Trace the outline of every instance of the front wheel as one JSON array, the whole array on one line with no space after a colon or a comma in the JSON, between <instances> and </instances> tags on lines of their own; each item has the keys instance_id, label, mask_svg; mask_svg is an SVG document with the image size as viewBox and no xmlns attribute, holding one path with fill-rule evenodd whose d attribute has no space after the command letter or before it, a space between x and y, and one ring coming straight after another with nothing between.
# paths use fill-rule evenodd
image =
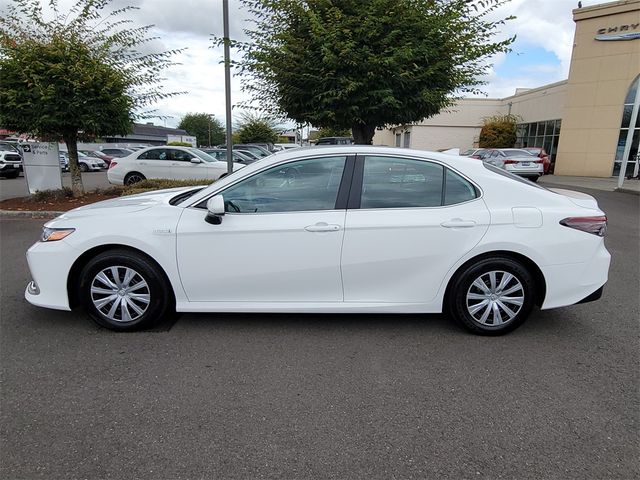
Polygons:
<instances>
[{"instance_id":1,"label":"front wheel","mask_svg":"<svg viewBox=\"0 0 640 480\"><path fill-rule=\"evenodd\" d=\"M88 165L84 163L80 163L80 168L81 172L85 173L89 171L89 169Z\"/></svg>"},{"instance_id":2,"label":"front wheel","mask_svg":"<svg viewBox=\"0 0 640 480\"><path fill-rule=\"evenodd\" d=\"M115 331L132 331L151 327L167 316L172 314L174 310L173 296L168 282L153 262L141 255L127 250L111 250L99 254L87 263L80 276L80 297L89 316L99 325Z\"/></svg>"},{"instance_id":3,"label":"front wheel","mask_svg":"<svg viewBox=\"0 0 640 480\"><path fill-rule=\"evenodd\" d=\"M534 305L536 292L534 278L525 266L519 262L509 258L496 257L481 260L477 263L469 266L455 276L450 292L448 309L451 315L471 332L482 335L499 335L507 333L515 329L523 323L529 315Z\"/></svg>"}]
</instances>

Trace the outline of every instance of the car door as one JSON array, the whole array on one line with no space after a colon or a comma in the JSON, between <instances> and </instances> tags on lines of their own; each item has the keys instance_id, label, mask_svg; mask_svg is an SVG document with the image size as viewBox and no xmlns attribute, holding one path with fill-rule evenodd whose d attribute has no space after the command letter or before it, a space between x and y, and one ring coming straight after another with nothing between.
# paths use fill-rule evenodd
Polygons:
<instances>
[{"instance_id":1,"label":"car door","mask_svg":"<svg viewBox=\"0 0 640 480\"><path fill-rule=\"evenodd\" d=\"M219 193L224 196L226 213L218 226L206 222L206 201L185 209L177 228L177 261L182 283L188 298L192 302L342 302L343 296L340 268L340 255L344 231L346 197L354 160L345 156L324 156L294 161L262 170L227 187Z\"/></svg>"},{"instance_id":2,"label":"car door","mask_svg":"<svg viewBox=\"0 0 640 480\"><path fill-rule=\"evenodd\" d=\"M447 273L456 262L479 242L489 226L489 212L480 196L480 190L461 175L439 163L397 156L366 155L357 160L346 219L341 266L343 278L345 302L425 304L434 299Z\"/></svg>"},{"instance_id":3,"label":"car door","mask_svg":"<svg viewBox=\"0 0 640 480\"><path fill-rule=\"evenodd\" d=\"M184 180L203 179L207 178L207 170L203 167L202 163L192 163L190 160L196 156L187 151L181 149L173 148L167 150L170 168L170 177L166 177L168 178Z\"/></svg>"},{"instance_id":4,"label":"car door","mask_svg":"<svg viewBox=\"0 0 640 480\"><path fill-rule=\"evenodd\" d=\"M139 154L136 159L132 168L135 169L141 173L147 178L175 178L171 176L171 167L168 152L166 148L153 148Z\"/></svg>"}]
</instances>

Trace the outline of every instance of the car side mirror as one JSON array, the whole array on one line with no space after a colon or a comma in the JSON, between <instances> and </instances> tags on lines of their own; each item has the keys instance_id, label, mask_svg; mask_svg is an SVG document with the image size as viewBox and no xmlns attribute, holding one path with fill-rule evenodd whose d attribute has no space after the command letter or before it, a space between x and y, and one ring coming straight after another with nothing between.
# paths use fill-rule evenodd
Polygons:
<instances>
[{"instance_id":1,"label":"car side mirror","mask_svg":"<svg viewBox=\"0 0 640 480\"><path fill-rule=\"evenodd\" d=\"M219 194L214 196L207 201L207 208L208 212L205 218L206 222L211 224L218 225L222 223L222 218L225 214L225 209L224 200L223 196Z\"/></svg>"},{"instance_id":2,"label":"car side mirror","mask_svg":"<svg viewBox=\"0 0 640 480\"><path fill-rule=\"evenodd\" d=\"M202 161L201 159L197 157L194 157L190 159L190 161L191 163L196 164L202 163Z\"/></svg>"}]
</instances>

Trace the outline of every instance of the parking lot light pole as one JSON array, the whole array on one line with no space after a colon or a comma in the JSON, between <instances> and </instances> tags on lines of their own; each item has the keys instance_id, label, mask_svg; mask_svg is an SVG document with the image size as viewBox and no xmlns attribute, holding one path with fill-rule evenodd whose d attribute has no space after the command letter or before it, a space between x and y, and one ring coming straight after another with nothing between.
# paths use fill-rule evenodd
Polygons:
<instances>
[{"instance_id":1,"label":"parking lot light pole","mask_svg":"<svg viewBox=\"0 0 640 480\"><path fill-rule=\"evenodd\" d=\"M231 173L233 171L232 148L232 130L231 107L231 86L230 63L230 49L229 26L229 5L228 0L223 0L223 31L224 53L225 81L226 118L226 139L227 161L227 173Z\"/></svg>"}]
</instances>

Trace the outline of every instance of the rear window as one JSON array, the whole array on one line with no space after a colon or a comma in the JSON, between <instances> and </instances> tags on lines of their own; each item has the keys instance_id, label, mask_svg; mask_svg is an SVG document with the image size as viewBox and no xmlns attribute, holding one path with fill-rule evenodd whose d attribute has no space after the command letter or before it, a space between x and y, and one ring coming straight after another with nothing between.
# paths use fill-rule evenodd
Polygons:
<instances>
[{"instance_id":1,"label":"rear window","mask_svg":"<svg viewBox=\"0 0 640 480\"><path fill-rule=\"evenodd\" d=\"M483 162L484 167L492 172L511 179L524 184L537 188L544 190L548 190L547 189L537 184L525 179L524 178L506 171L502 169L488 163Z\"/></svg>"}]
</instances>

